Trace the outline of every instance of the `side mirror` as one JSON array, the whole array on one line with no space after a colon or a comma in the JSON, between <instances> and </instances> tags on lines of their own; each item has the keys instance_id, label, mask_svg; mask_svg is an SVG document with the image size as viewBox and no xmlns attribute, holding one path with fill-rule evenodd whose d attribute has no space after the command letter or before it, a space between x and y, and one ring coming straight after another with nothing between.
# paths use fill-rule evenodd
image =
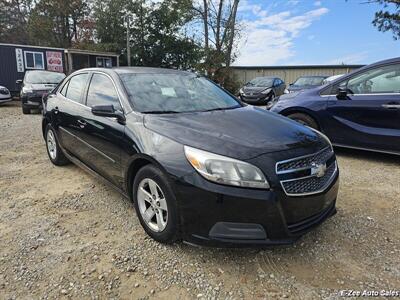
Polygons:
<instances>
[{"instance_id":1,"label":"side mirror","mask_svg":"<svg viewBox=\"0 0 400 300\"><path fill-rule=\"evenodd\" d=\"M24 82L23 81L22 79L18 79L17 81L16 79L16 84L19 85L20 85Z\"/></svg>"},{"instance_id":2,"label":"side mirror","mask_svg":"<svg viewBox=\"0 0 400 300\"><path fill-rule=\"evenodd\" d=\"M336 96L338 98L336 99L343 100L348 100L348 92L346 88L339 88Z\"/></svg>"},{"instance_id":3,"label":"side mirror","mask_svg":"<svg viewBox=\"0 0 400 300\"><path fill-rule=\"evenodd\" d=\"M293 86L294 84L295 83L290 83L289 86Z\"/></svg>"},{"instance_id":4,"label":"side mirror","mask_svg":"<svg viewBox=\"0 0 400 300\"><path fill-rule=\"evenodd\" d=\"M117 110L115 110L113 105L96 105L98 106L93 106L91 110L93 115L99 116L106 117L116 118L120 124L125 124L126 119L124 115L121 111Z\"/></svg>"}]
</instances>

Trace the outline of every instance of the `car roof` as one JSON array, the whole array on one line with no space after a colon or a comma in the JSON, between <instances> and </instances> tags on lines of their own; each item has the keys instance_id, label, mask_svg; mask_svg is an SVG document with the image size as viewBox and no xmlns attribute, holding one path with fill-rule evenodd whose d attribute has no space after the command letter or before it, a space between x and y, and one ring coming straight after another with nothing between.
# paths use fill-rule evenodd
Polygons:
<instances>
[{"instance_id":1,"label":"car roof","mask_svg":"<svg viewBox=\"0 0 400 300\"><path fill-rule=\"evenodd\" d=\"M171 74L192 75L196 73L188 71L181 70L164 68L142 67L114 67L112 68L86 68L75 71L78 72L85 72L90 71L92 72L99 71L110 74L110 73L123 74Z\"/></svg>"}]
</instances>

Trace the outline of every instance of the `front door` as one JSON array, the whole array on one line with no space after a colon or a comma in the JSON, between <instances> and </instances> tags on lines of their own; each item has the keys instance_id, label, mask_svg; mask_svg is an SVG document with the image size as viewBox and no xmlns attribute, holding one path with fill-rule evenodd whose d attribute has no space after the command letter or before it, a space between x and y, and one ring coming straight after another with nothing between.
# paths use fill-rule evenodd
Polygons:
<instances>
[{"instance_id":1,"label":"front door","mask_svg":"<svg viewBox=\"0 0 400 300\"><path fill-rule=\"evenodd\" d=\"M400 152L400 64L389 65L372 68L356 75L339 84L340 88L346 88L348 92L347 100L340 100L332 96L328 102L328 111L333 118L335 124L329 134L334 142L342 145L386 151Z\"/></svg>"},{"instance_id":2,"label":"front door","mask_svg":"<svg viewBox=\"0 0 400 300\"><path fill-rule=\"evenodd\" d=\"M123 142L125 125L119 123L117 119L93 115L91 112L92 107L98 105L113 105L116 110L122 110L118 95L111 78L104 74L100 73L93 73L89 85L87 93L86 105L89 109L87 113L81 116L80 120L83 125L83 129L79 137L86 142L88 146L88 151L84 160L91 162L91 167L97 172L119 187L123 187L123 175L121 165L121 154Z\"/></svg>"}]
</instances>

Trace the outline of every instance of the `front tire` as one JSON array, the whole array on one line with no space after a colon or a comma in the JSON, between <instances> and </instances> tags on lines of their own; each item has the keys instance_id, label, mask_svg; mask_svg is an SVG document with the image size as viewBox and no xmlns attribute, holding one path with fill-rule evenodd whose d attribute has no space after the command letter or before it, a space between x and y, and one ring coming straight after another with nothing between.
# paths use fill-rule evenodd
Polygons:
<instances>
[{"instance_id":1,"label":"front tire","mask_svg":"<svg viewBox=\"0 0 400 300\"><path fill-rule=\"evenodd\" d=\"M69 161L60 148L56 134L54 130L49 123L46 127L45 132L46 149L50 160L54 165L61 166L65 165L69 163Z\"/></svg>"},{"instance_id":2,"label":"front tire","mask_svg":"<svg viewBox=\"0 0 400 300\"><path fill-rule=\"evenodd\" d=\"M22 106L22 110L23 114L31 114L31 109L26 107Z\"/></svg>"},{"instance_id":3,"label":"front tire","mask_svg":"<svg viewBox=\"0 0 400 300\"><path fill-rule=\"evenodd\" d=\"M310 127L314 129L319 130L319 127L316 121L310 116L306 114L302 113L294 113L287 116L287 117L303 125Z\"/></svg>"},{"instance_id":4,"label":"front tire","mask_svg":"<svg viewBox=\"0 0 400 300\"><path fill-rule=\"evenodd\" d=\"M160 169L153 165L149 164L140 169L135 177L133 184L133 197L135 209L140 222L147 234L155 240L161 243L170 244L179 239L179 221L177 203L175 196L170 186L168 178Z\"/></svg>"}]
</instances>

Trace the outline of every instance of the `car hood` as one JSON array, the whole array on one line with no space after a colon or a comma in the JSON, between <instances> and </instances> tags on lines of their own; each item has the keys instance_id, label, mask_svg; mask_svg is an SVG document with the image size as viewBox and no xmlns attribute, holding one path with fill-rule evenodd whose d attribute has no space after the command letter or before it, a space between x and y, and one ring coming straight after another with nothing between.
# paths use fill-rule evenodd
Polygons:
<instances>
[{"instance_id":1,"label":"car hood","mask_svg":"<svg viewBox=\"0 0 400 300\"><path fill-rule=\"evenodd\" d=\"M34 83L35 84L26 84L26 86L28 86L34 91L40 91L47 90L49 91L54 89L57 85L57 83L42 84L38 84Z\"/></svg>"},{"instance_id":2,"label":"car hood","mask_svg":"<svg viewBox=\"0 0 400 300\"><path fill-rule=\"evenodd\" d=\"M246 93L259 93L269 88L271 88L271 86L261 87L256 87L246 86L242 88L243 92Z\"/></svg>"},{"instance_id":3,"label":"car hood","mask_svg":"<svg viewBox=\"0 0 400 300\"><path fill-rule=\"evenodd\" d=\"M145 127L180 143L186 145L218 154L240 159L250 159L266 153L288 150L301 147L314 146L322 141L321 136L306 127L286 118L259 108L249 106L245 107L221 111L190 113L155 115L145 115L144 122Z\"/></svg>"}]
</instances>

